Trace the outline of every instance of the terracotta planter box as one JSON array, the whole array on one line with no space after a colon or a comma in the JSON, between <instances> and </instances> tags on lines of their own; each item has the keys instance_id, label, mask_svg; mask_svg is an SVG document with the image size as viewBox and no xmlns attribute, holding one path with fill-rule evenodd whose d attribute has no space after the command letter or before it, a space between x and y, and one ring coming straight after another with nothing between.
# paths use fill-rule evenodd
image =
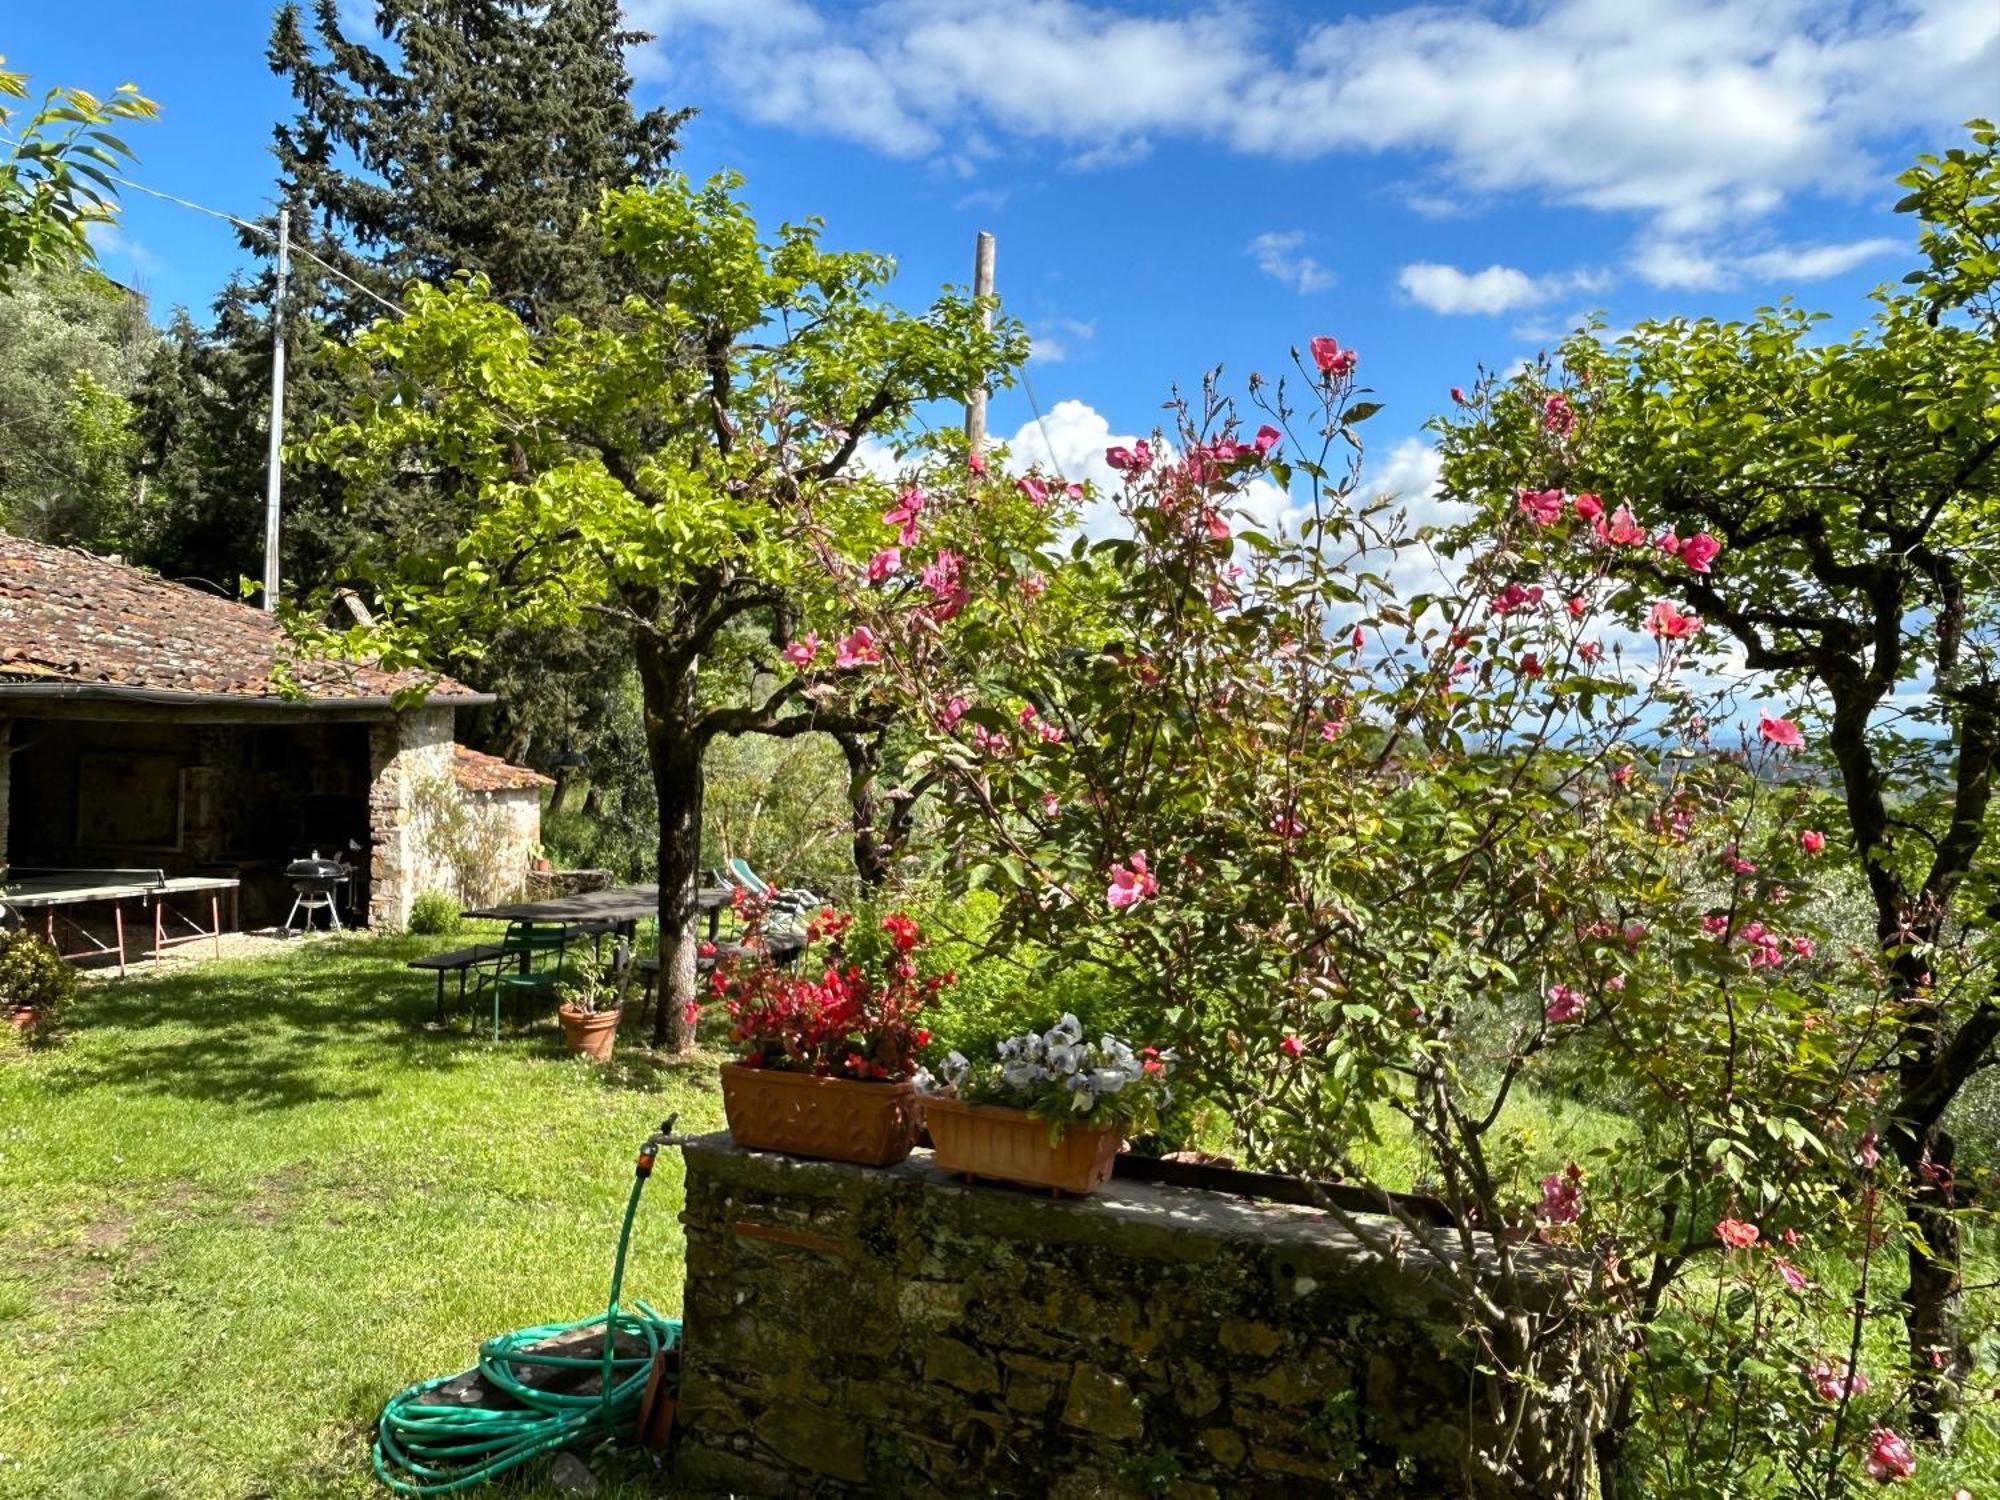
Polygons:
<instances>
[{"instance_id":1,"label":"terracotta planter box","mask_svg":"<svg viewBox=\"0 0 2000 1500\"><path fill-rule=\"evenodd\" d=\"M558 1010L558 1016L569 1051L600 1061L608 1060L612 1054L622 1010L586 1012L564 1003Z\"/></svg>"},{"instance_id":2,"label":"terracotta planter box","mask_svg":"<svg viewBox=\"0 0 2000 1500\"><path fill-rule=\"evenodd\" d=\"M914 1143L918 1116L914 1083L861 1082L730 1064L720 1067L726 1121L736 1143L746 1148L874 1166L888 1166L906 1159Z\"/></svg>"},{"instance_id":3,"label":"terracotta planter box","mask_svg":"<svg viewBox=\"0 0 2000 1500\"><path fill-rule=\"evenodd\" d=\"M1118 1125L1072 1126L1051 1145L1049 1123L1022 1110L999 1106L973 1105L943 1097L926 1097L923 1107L937 1166L947 1172L1080 1194L1088 1193L1108 1179L1124 1139Z\"/></svg>"}]
</instances>

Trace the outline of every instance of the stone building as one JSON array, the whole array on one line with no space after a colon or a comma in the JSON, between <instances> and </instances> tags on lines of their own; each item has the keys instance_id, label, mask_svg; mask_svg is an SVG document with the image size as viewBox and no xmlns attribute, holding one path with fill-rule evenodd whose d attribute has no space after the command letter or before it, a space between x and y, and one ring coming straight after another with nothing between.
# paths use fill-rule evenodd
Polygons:
<instances>
[{"instance_id":1,"label":"stone building","mask_svg":"<svg viewBox=\"0 0 2000 1500\"><path fill-rule=\"evenodd\" d=\"M158 868L170 875L221 874L241 879L239 922L249 928L281 920L292 900L284 865L307 852L342 856L356 867L347 905L374 926L400 928L416 895L429 888L482 898L491 890L464 891L463 866L482 853L496 862L483 886L518 884L539 833L539 776L455 745L455 714L494 700L446 677L429 683L418 673L301 655L264 611L105 558L0 534L0 868ZM454 845L452 831L494 824L500 834Z\"/></svg>"}]
</instances>

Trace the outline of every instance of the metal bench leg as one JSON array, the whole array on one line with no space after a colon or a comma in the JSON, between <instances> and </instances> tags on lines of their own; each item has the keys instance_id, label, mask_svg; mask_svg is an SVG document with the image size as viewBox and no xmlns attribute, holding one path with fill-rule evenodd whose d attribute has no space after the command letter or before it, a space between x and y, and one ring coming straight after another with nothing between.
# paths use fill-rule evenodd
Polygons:
<instances>
[{"instance_id":1,"label":"metal bench leg","mask_svg":"<svg viewBox=\"0 0 2000 1500\"><path fill-rule=\"evenodd\" d=\"M444 998L445 969L439 969L436 974L436 1022L439 1027L443 1027L446 1023L446 1016ZM461 990L463 981L461 976Z\"/></svg>"}]
</instances>

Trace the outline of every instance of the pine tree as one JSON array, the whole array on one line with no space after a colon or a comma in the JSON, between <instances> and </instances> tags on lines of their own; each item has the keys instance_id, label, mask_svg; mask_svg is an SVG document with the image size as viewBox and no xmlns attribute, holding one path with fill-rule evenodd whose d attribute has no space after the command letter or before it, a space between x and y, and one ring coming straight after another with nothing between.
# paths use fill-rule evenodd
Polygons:
<instances>
[{"instance_id":1,"label":"pine tree","mask_svg":"<svg viewBox=\"0 0 2000 1500\"><path fill-rule=\"evenodd\" d=\"M275 13L268 60L298 101L295 117L274 130L279 199L290 206L295 255L287 298L287 435L295 442L343 404L350 388L325 348L382 316L410 282L477 272L533 326L564 314L602 320L622 298L585 224L604 189L661 175L688 111L634 110L624 52L647 37L621 27L616 0L383 0L374 7L374 38L349 36L335 0L317 0L309 14L291 2ZM227 584L260 571L273 281L269 271L223 291L208 331L177 325L140 396L145 465L162 509L144 560L173 575L215 578ZM289 593L364 582L388 558L433 550L456 532L462 498L450 473L403 473L362 495L292 451L284 475L283 575ZM589 749L589 726L609 719L617 683L594 640L546 641L519 633L494 653L489 684L475 663L460 674L507 697L469 731L492 748L544 760L570 736ZM245 248L268 258L276 218L243 237ZM315 256L350 278L346 283L315 266Z\"/></svg>"}]
</instances>

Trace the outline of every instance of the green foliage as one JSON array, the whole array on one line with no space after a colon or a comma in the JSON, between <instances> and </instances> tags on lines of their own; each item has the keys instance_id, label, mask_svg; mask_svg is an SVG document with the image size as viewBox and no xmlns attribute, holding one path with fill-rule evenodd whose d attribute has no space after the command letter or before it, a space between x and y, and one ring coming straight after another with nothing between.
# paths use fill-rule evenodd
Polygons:
<instances>
[{"instance_id":1,"label":"green foliage","mask_svg":"<svg viewBox=\"0 0 2000 1500\"><path fill-rule=\"evenodd\" d=\"M77 88L51 88L27 114L7 101L31 98L26 76L0 68L0 132L9 137L0 156L0 291L17 275L92 263L95 254L88 238L89 227L114 220L117 188L112 176L133 156L129 148L110 128L124 122L156 119L158 107L125 83L107 100Z\"/></svg>"},{"instance_id":2,"label":"green foliage","mask_svg":"<svg viewBox=\"0 0 2000 1500\"><path fill-rule=\"evenodd\" d=\"M46 1028L57 1024L76 997L78 983L75 969L41 938L24 930L0 929L0 1008L32 1007L41 1013L41 1025Z\"/></svg>"},{"instance_id":3,"label":"green foliage","mask_svg":"<svg viewBox=\"0 0 2000 1500\"><path fill-rule=\"evenodd\" d=\"M159 340L141 300L87 269L58 269L16 278L0 294L0 526L40 540L131 552L144 546L152 529L151 511L134 499L136 449L131 398Z\"/></svg>"},{"instance_id":4,"label":"green foliage","mask_svg":"<svg viewBox=\"0 0 2000 1500\"><path fill-rule=\"evenodd\" d=\"M411 935L439 936L457 934L464 926L459 901L447 892L431 890L419 893L413 900L406 928Z\"/></svg>"}]
</instances>

